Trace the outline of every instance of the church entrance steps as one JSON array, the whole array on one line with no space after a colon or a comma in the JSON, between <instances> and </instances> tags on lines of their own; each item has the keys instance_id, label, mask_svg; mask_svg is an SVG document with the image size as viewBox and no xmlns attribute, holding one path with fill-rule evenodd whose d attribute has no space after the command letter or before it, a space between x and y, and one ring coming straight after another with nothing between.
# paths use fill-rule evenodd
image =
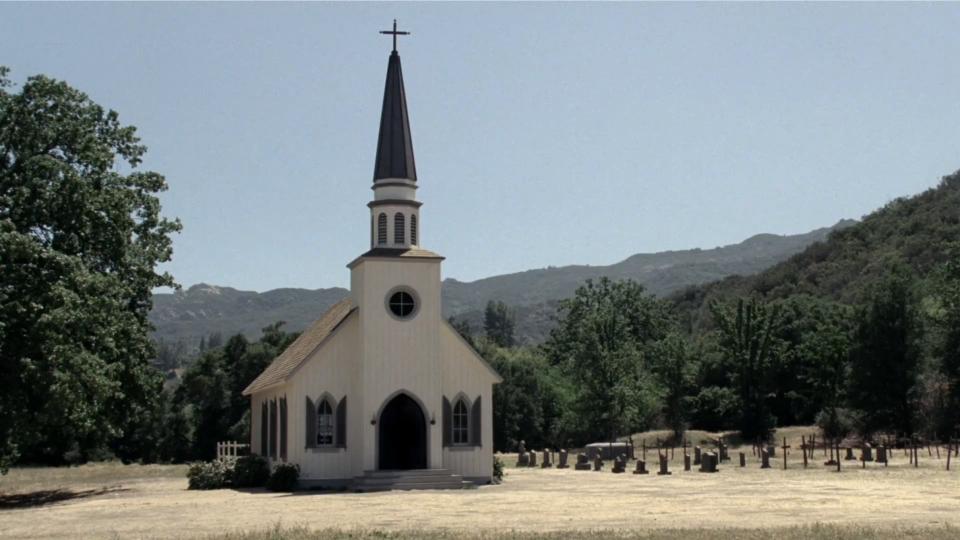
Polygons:
<instances>
[{"instance_id":1,"label":"church entrance steps","mask_svg":"<svg viewBox=\"0 0 960 540\"><path fill-rule=\"evenodd\" d=\"M447 469L417 469L415 470L395 470L365 471L364 476L354 477L352 489L361 492L395 490L430 489L461 489L473 486L472 482L466 481L460 475L452 474Z\"/></svg>"}]
</instances>

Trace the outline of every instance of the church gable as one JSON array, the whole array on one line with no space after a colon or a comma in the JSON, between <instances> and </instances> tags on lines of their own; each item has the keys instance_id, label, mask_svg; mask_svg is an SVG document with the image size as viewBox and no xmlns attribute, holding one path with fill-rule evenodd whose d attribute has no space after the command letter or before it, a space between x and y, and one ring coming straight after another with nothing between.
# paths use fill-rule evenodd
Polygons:
<instances>
[{"instance_id":1,"label":"church gable","mask_svg":"<svg viewBox=\"0 0 960 540\"><path fill-rule=\"evenodd\" d=\"M249 395L283 383L288 380L289 376L302 364L323 344L356 309L349 299L344 299L333 306L319 319L305 331L280 355L243 391L243 395Z\"/></svg>"},{"instance_id":2,"label":"church gable","mask_svg":"<svg viewBox=\"0 0 960 540\"><path fill-rule=\"evenodd\" d=\"M482 377L489 377L494 384L502 382L502 378L499 374L459 333L449 322L443 320L441 334L441 341L443 349L443 356L448 363L453 361L455 370L465 369Z\"/></svg>"}]
</instances>

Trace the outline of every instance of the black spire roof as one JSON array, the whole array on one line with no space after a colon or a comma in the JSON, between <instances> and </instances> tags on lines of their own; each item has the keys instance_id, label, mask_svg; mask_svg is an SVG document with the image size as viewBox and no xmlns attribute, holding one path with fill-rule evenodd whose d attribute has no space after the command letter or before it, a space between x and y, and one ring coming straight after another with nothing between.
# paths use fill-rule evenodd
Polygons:
<instances>
[{"instance_id":1,"label":"black spire roof","mask_svg":"<svg viewBox=\"0 0 960 540\"><path fill-rule=\"evenodd\" d=\"M403 82L400 58L396 50L393 50L389 59L375 164L374 181L386 178L404 178L416 181L416 171Z\"/></svg>"}]
</instances>

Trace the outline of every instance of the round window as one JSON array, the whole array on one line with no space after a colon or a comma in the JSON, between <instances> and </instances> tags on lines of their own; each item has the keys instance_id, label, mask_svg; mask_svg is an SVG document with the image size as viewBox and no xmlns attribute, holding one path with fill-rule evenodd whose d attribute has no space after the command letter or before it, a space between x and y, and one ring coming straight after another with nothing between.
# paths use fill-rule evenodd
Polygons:
<instances>
[{"instance_id":1,"label":"round window","mask_svg":"<svg viewBox=\"0 0 960 540\"><path fill-rule=\"evenodd\" d=\"M401 290L395 292L389 296L388 305L390 312L395 316L399 318L408 318L412 316L416 308L416 301L413 295L409 291Z\"/></svg>"}]
</instances>

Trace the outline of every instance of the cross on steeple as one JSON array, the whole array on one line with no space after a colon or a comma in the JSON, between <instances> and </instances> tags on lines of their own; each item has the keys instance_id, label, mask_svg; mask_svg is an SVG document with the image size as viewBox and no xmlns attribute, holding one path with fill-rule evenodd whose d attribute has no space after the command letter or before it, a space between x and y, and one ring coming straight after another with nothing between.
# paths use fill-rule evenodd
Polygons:
<instances>
[{"instance_id":1,"label":"cross on steeple","mask_svg":"<svg viewBox=\"0 0 960 540\"><path fill-rule=\"evenodd\" d=\"M379 33L388 35L392 35L393 41L393 48L392 52L397 52L397 35L408 35L411 33L407 31L397 31L397 22L395 18L393 21L393 30L380 31Z\"/></svg>"}]
</instances>

